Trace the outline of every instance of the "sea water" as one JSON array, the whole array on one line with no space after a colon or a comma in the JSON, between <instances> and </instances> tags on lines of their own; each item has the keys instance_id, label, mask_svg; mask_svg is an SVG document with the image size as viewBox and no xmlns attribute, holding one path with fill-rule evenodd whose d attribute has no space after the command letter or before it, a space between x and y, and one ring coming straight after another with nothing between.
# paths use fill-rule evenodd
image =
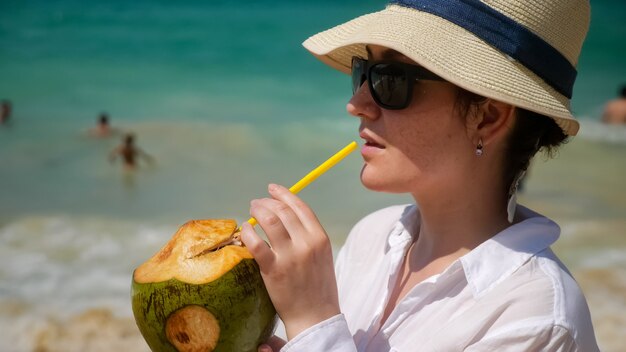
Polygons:
<instances>
[{"instance_id":1,"label":"sea water","mask_svg":"<svg viewBox=\"0 0 626 352\"><path fill-rule=\"evenodd\" d=\"M250 199L266 196L268 182L290 185L349 142L358 139L358 120L344 112L350 93L349 78L322 65L300 46L309 35L363 13L382 8L381 1L203 1L5 1L0 2L0 99L10 99L13 104L12 122L0 129L0 351L31 351L34 327L46 319L62 319L93 307L105 307L120 316L131 316L129 294L132 270L166 243L180 225L193 218L233 218L240 222L247 220ZM626 343L619 332L626 329L626 127L608 127L597 122L604 102L614 97L620 84L626 82L624 2L599 0L592 3L592 26L581 57L572 110L583 123L580 134L547 163L539 156L532 166L519 201L561 223L563 234L555 249L573 272L589 300L599 342L606 351ZM302 198L317 212L337 250L352 225L367 213L386 205L411 202L409 197L368 192L358 182L361 158L356 152L300 193ZM109 153L120 141L122 135L101 139L87 136L101 112L108 112L113 127L136 134L138 146L155 159L154 165L141 163L136 173L125 173L118 162L108 162Z\"/></svg>"}]
</instances>

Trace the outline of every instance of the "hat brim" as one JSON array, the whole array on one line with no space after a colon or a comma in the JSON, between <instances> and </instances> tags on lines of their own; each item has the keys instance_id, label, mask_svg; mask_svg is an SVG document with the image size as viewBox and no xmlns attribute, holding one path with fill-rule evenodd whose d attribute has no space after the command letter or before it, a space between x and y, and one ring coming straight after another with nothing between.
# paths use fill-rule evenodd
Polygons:
<instances>
[{"instance_id":1,"label":"hat brim","mask_svg":"<svg viewBox=\"0 0 626 352\"><path fill-rule=\"evenodd\" d=\"M567 135L576 135L580 126L570 112L569 100L524 66L483 41L470 32L446 20L431 14L395 5L389 5L386 9L362 16L308 38L302 45L323 62L340 71L349 74L351 69L351 61L353 56L367 57L366 45L381 45L397 51L452 83L471 92L500 101L553 118Z\"/></svg>"}]
</instances>

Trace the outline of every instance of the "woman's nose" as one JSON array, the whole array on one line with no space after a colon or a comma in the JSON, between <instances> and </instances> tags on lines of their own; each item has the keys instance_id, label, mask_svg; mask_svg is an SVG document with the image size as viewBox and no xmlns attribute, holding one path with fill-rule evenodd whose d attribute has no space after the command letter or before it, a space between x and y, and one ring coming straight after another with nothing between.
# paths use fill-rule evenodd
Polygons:
<instances>
[{"instance_id":1,"label":"woman's nose","mask_svg":"<svg viewBox=\"0 0 626 352\"><path fill-rule=\"evenodd\" d=\"M347 104L346 108L348 113L356 117L366 118L371 119L375 119L379 117L381 112L380 108L373 99L369 90L368 85L366 80L354 94Z\"/></svg>"}]
</instances>

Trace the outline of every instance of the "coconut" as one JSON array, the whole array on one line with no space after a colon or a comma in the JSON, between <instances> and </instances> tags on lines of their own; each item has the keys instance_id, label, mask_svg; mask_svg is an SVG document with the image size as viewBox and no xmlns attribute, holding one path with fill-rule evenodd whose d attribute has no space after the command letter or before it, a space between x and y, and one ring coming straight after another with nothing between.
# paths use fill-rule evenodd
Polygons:
<instances>
[{"instance_id":1,"label":"coconut","mask_svg":"<svg viewBox=\"0 0 626 352\"><path fill-rule=\"evenodd\" d=\"M253 351L273 333L276 323L276 313L260 275L259 267L248 250L232 236L238 226L234 220L194 220L183 225L163 248L134 271L131 292L133 314L138 327L152 351L177 351L181 352L202 351L227 351L238 352Z\"/></svg>"}]
</instances>

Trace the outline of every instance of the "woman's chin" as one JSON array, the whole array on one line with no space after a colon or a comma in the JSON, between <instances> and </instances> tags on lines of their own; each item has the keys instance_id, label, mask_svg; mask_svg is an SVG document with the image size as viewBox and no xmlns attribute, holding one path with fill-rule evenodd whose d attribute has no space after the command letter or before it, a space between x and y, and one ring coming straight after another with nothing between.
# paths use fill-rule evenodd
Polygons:
<instances>
[{"instance_id":1,"label":"woman's chin","mask_svg":"<svg viewBox=\"0 0 626 352\"><path fill-rule=\"evenodd\" d=\"M366 189L377 192L391 193L396 194L408 193L411 191L406 187L406 182L397 179L395 180L388 178L389 175L383 172L378 173L374 173L372 169L368 170L364 167L361 172L360 177L361 182Z\"/></svg>"},{"instance_id":2,"label":"woman's chin","mask_svg":"<svg viewBox=\"0 0 626 352\"><path fill-rule=\"evenodd\" d=\"M361 175L361 182L366 189L377 192L389 192L394 193L389 189L389 185L381 179L380 178L376 178L366 177L362 174Z\"/></svg>"}]
</instances>

